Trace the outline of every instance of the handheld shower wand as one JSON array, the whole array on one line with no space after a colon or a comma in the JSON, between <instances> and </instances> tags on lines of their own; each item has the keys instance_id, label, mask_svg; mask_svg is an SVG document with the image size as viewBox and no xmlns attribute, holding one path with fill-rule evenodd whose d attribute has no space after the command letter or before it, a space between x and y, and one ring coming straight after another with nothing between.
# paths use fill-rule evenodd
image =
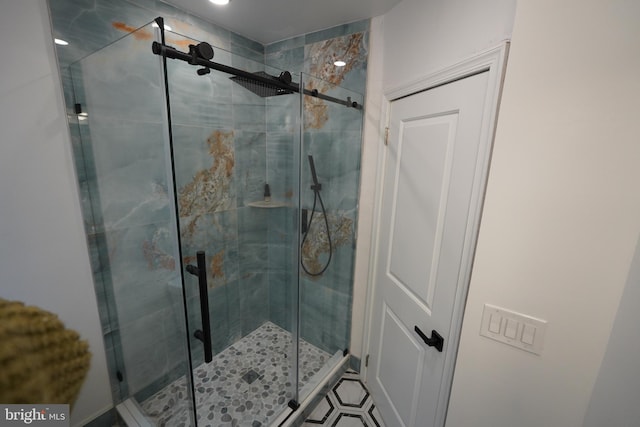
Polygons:
<instances>
[{"instance_id":1,"label":"handheld shower wand","mask_svg":"<svg viewBox=\"0 0 640 427\"><path fill-rule=\"evenodd\" d=\"M313 184L311 187L312 190L317 191L319 192L321 189L321 185L318 181L314 162L313 157L312 155L308 155L308 159L312 176Z\"/></svg>"},{"instance_id":2,"label":"handheld shower wand","mask_svg":"<svg viewBox=\"0 0 640 427\"><path fill-rule=\"evenodd\" d=\"M306 274L313 276L320 276L325 272L331 262L332 254L332 245L328 220L326 212L320 193L322 186L319 182L317 176L314 161L312 155L308 155L308 159L313 183L310 188L314 191L314 200L308 224L306 220L306 209L304 210L302 215L303 225L303 232L304 234L301 243L301 247L303 246L307 238L313 219L317 201L321 202L320 203L324 219L329 247L329 256L327 262L321 270L317 272L310 272L304 264L303 258L300 259L301 265Z\"/></svg>"}]
</instances>

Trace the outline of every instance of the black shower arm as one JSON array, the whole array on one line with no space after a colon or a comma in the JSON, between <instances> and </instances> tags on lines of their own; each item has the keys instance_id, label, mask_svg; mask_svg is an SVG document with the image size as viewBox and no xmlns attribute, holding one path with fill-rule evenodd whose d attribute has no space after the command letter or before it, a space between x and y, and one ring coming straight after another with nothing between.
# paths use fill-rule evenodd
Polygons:
<instances>
[{"instance_id":1,"label":"black shower arm","mask_svg":"<svg viewBox=\"0 0 640 427\"><path fill-rule=\"evenodd\" d=\"M298 93L300 92L299 84L293 83L289 84L273 79L267 78L239 69L218 63L180 51L170 46L154 41L152 44L152 50L154 54L163 56L170 59L176 59L184 61L192 65L196 65L223 72L229 74L242 77L286 90ZM316 89L312 90L304 89L304 94L357 109L363 110L363 105L349 99L344 100L319 93Z\"/></svg>"}]
</instances>

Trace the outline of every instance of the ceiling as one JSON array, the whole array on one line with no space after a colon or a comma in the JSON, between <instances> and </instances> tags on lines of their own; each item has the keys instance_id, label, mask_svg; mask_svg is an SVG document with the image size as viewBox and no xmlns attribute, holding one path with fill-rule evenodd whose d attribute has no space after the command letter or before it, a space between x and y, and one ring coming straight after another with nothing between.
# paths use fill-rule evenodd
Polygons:
<instances>
[{"instance_id":1,"label":"ceiling","mask_svg":"<svg viewBox=\"0 0 640 427\"><path fill-rule=\"evenodd\" d=\"M267 44L304 34L384 14L401 0L231 0L227 6L218 6L211 3L207 0L164 0L167 2L189 12L260 43Z\"/></svg>"}]
</instances>

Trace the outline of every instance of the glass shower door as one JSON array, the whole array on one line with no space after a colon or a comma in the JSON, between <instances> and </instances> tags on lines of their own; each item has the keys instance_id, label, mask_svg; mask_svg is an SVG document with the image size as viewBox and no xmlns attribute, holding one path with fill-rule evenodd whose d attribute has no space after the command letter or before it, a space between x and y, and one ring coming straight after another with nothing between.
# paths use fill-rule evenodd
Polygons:
<instances>
[{"instance_id":1,"label":"glass shower door","mask_svg":"<svg viewBox=\"0 0 640 427\"><path fill-rule=\"evenodd\" d=\"M299 287L300 297L300 341L299 348L301 386L300 399L305 399L313 389L342 359L349 350L352 306L356 227L363 117L363 95L302 72L301 79L305 92L302 113L301 185L300 190L302 226ZM325 100L309 94L316 92L320 94L348 101L346 105ZM333 81L340 81L341 72L337 71L332 76Z\"/></svg>"},{"instance_id":2,"label":"glass shower door","mask_svg":"<svg viewBox=\"0 0 640 427\"><path fill-rule=\"evenodd\" d=\"M231 80L229 75L219 71L197 72L199 68L182 61L167 59L167 72L181 257L187 303L188 333L198 425L268 426L296 397L295 379L296 363L295 351L297 316L297 294L288 287L297 283L297 235L287 230L297 225L297 176L290 173L296 170L299 141L298 123L299 99L293 95L277 97L282 99L263 98ZM215 47L213 61L252 72L277 73L260 63ZM183 51L200 42L175 33L166 32L167 44ZM270 151L283 149L289 159L280 158L274 168L268 170Z\"/></svg>"},{"instance_id":3,"label":"glass shower door","mask_svg":"<svg viewBox=\"0 0 640 427\"><path fill-rule=\"evenodd\" d=\"M76 107L69 117L76 156L81 158L78 169L86 227L107 353L115 403L127 413L140 412L159 425L170 419L179 420L185 425L192 425L192 398L186 381L189 368L185 339L186 325L171 186L166 150L168 146L168 126L163 89L164 85L160 59L150 53L150 43L156 36L155 28L147 25L72 65L70 70ZM161 392L166 396L167 405L149 404L149 398Z\"/></svg>"}]
</instances>

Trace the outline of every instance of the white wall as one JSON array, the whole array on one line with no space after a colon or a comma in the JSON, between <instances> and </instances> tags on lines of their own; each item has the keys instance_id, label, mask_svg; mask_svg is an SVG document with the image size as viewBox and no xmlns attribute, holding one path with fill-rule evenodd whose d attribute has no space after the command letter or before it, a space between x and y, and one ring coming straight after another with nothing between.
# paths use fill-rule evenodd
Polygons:
<instances>
[{"instance_id":1,"label":"white wall","mask_svg":"<svg viewBox=\"0 0 640 427\"><path fill-rule=\"evenodd\" d=\"M72 425L78 425L112 406L104 349L84 232L65 112L46 2L41 0L0 0L0 57L0 174L0 297L41 307L59 315L66 326L79 332L83 338L89 340L92 357L91 368L72 414Z\"/></svg>"},{"instance_id":2,"label":"white wall","mask_svg":"<svg viewBox=\"0 0 640 427\"><path fill-rule=\"evenodd\" d=\"M516 4L516 0L485 0L481 1L461 0L403 0L384 16L384 91L391 90L466 59L472 55L496 46L502 41L510 38Z\"/></svg>"},{"instance_id":3,"label":"white wall","mask_svg":"<svg viewBox=\"0 0 640 427\"><path fill-rule=\"evenodd\" d=\"M632 266L616 317L613 329L609 340L601 342L606 346L606 352L591 397L585 418L584 427L618 426L636 426L640 417L640 406L637 401L640 394L640 327L640 262L640 240L638 240Z\"/></svg>"},{"instance_id":4,"label":"white wall","mask_svg":"<svg viewBox=\"0 0 640 427\"><path fill-rule=\"evenodd\" d=\"M563 0L518 1L511 48L485 204L447 422L450 427L525 427L551 426L574 427L582 425L630 267L640 229L640 143L640 79L640 25L640 3L622 0ZM539 357L478 336L483 303L491 303L548 320L548 328L543 353ZM637 326L640 313L630 316Z\"/></svg>"},{"instance_id":5,"label":"white wall","mask_svg":"<svg viewBox=\"0 0 640 427\"><path fill-rule=\"evenodd\" d=\"M372 239L372 228L374 224L375 196L377 181L377 174L378 148L381 143L380 136L380 128L386 126L381 116L384 99L382 94L383 80L383 53L381 48L383 40L382 26L383 22L382 17L377 17L371 20L370 29L370 47L367 66L367 89L365 99L363 134L361 157L360 195L358 209L357 236L354 275L354 291L353 295L350 352L352 356L362 359L364 342L366 315L366 306L369 271L370 266L369 261L372 255L371 249L374 245Z\"/></svg>"}]
</instances>

